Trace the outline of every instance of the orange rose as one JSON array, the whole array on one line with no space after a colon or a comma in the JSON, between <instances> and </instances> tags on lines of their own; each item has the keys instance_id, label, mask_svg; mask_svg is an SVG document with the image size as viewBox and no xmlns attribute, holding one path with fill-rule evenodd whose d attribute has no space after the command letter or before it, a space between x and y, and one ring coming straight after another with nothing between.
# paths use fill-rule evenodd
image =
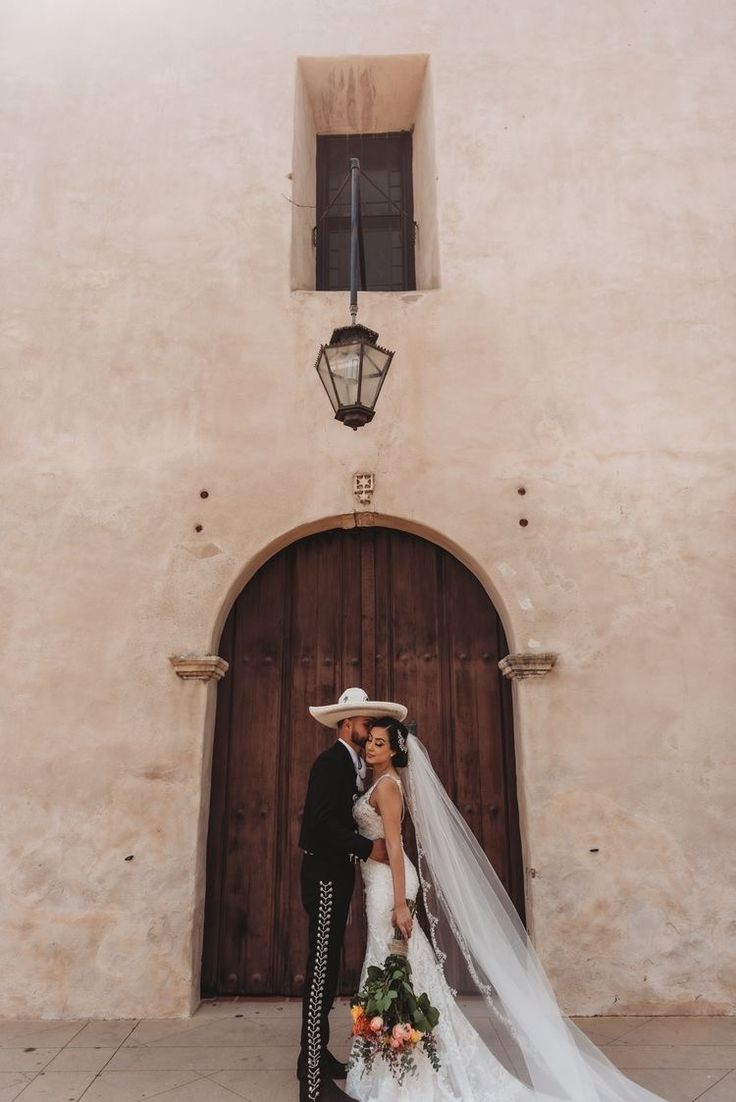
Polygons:
<instances>
[{"instance_id":1,"label":"orange rose","mask_svg":"<svg viewBox=\"0 0 736 1102\"><path fill-rule=\"evenodd\" d=\"M350 1010L354 1023L365 1014L362 1006L358 1005L352 1005Z\"/></svg>"},{"instance_id":2,"label":"orange rose","mask_svg":"<svg viewBox=\"0 0 736 1102\"><path fill-rule=\"evenodd\" d=\"M364 1014L360 1014L355 1020L353 1024L352 1034L356 1036L373 1037L369 1021Z\"/></svg>"}]
</instances>

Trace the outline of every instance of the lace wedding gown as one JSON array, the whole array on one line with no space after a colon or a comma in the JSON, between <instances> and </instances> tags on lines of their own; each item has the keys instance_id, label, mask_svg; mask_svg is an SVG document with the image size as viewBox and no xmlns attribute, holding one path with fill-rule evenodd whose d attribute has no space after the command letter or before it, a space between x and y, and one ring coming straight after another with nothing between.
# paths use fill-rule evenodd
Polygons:
<instances>
[{"instance_id":1,"label":"lace wedding gown","mask_svg":"<svg viewBox=\"0 0 736 1102\"><path fill-rule=\"evenodd\" d=\"M439 1102L530 1102L539 1097L499 1063L458 1005L446 981L433 949L416 921L409 941L408 956L416 994L426 992L432 1005L439 1009L440 1017L435 1033L441 1069L435 1073L422 1049L414 1050L419 1074L406 1078L400 1088L384 1061L376 1059L369 1073L360 1062L349 1071L346 1085L347 1093L361 1102ZM392 875L389 865L369 860L362 865L367 921L367 948L361 976L361 988L370 965L383 966L393 934L391 918L394 897ZM354 819L362 835L372 839L383 837L382 818L369 802L375 783L354 804ZM415 900L419 890L419 878L414 864L404 855L407 899ZM388 773L376 781L401 784Z\"/></svg>"},{"instance_id":2,"label":"lace wedding gown","mask_svg":"<svg viewBox=\"0 0 736 1102\"><path fill-rule=\"evenodd\" d=\"M445 790L420 739L407 735L408 762L400 780L386 773L378 782L404 784L420 857L421 886L432 932L432 945L415 923L408 950L417 995L424 990L441 1015L435 1032L441 1069L435 1074L422 1050L415 1051L419 1072L399 1087L385 1064L377 1058L369 1074L359 1062L348 1075L348 1093L361 1102L518 1102L663 1102L662 1098L628 1077L562 1012L538 956L512 902L487 857ZM393 884L389 866L367 860L363 868L369 936L362 980L370 964L382 966L392 937ZM443 945L459 957L466 969L466 980L479 995L478 1010L498 1041L497 1050L511 1054L518 1077L505 1067L464 1015L444 977L441 965L445 958ZM369 801L375 785L354 803L354 817L362 834L375 839L383 836L382 820ZM405 855L406 897L417 898L420 877Z\"/></svg>"}]
</instances>

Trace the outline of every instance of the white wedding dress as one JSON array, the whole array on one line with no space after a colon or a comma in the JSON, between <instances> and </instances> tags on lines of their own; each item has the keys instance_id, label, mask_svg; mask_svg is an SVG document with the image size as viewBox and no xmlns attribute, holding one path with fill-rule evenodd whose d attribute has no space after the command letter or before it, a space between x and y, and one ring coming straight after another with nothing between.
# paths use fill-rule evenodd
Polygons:
<instances>
[{"instance_id":1,"label":"white wedding dress","mask_svg":"<svg viewBox=\"0 0 736 1102\"><path fill-rule=\"evenodd\" d=\"M400 1095L402 1102L455 1102L460 1099L466 1102L532 1102L534 1094L499 1063L459 1007L439 965L432 946L416 921L409 941L408 956L416 995L427 992L431 1004L440 1011L440 1020L435 1032L441 1069L436 1073L421 1048L414 1051L419 1074L407 1077L400 1088L384 1061L377 1059L368 1073L360 1062L348 1072L346 1089L350 1096L363 1102L396 1102ZM367 921L367 948L361 976L361 988L370 965L383 966L393 934L391 918L394 897L392 875L389 865L369 860L362 865ZM354 804L353 816L361 834L371 839L383 837L382 818L369 802L375 783ZM415 866L405 854L406 898L416 900L419 890L419 879ZM380 778L379 783L399 783L390 774Z\"/></svg>"},{"instance_id":2,"label":"white wedding dress","mask_svg":"<svg viewBox=\"0 0 736 1102\"><path fill-rule=\"evenodd\" d=\"M348 1072L346 1092L360 1102L511 1102L665 1102L661 1098L624 1075L561 1010L532 943L513 904L487 858L435 773L424 745L413 735L408 736L408 767L400 772L419 853L419 872L404 854L407 898L416 899L420 884L432 934L430 943L416 921L407 948L416 995L425 991L441 1015L435 1033L440 1070L435 1072L421 1047L414 1050L419 1074L407 1076L400 1087L383 1060L376 1058L369 1072L359 1060ZM367 945L361 980L362 988L369 965L383 966L392 938L393 881L389 865L367 860L362 867L367 918ZM463 984L470 983L479 997L475 1000L492 1042L486 1043L462 1011L441 969L448 949L466 968ZM384 837L382 818L369 802L375 783L354 804L354 818L361 834L372 839ZM498 1060L490 1045L501 1051L513 1072ZM402 783L387 773L376 783Z\"/></svg>"}]
</instances>

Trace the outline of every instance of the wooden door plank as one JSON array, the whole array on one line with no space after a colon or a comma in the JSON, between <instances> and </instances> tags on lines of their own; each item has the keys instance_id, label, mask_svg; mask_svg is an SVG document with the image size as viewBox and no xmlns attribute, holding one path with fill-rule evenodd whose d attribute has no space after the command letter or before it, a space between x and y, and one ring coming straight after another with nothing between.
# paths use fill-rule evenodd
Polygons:
<instances>
[{"instance_id":1,"label":"wooden door plank","mask_svg":"<svg viewBox=\"0 0 736 1102\"><path fill-rule=\"evenodd\" d=\"M370 697L373 693L375 642L373 576L373 532L369 529L355 529L341 539L342 619L343 661L339 692L350 686L362 686ZM351 997L358 989L366 941L366 927L363 900L363 884L358 874L346 929L338 992Z\"/></svg>"},{"instance_id":2,"label":"wooden door plank","mask_svg":"<svg viewBox=\"0 0 736 1102\"><path fill-rule=\"evenodd\" d=\"M308 705L336 700L341 654L341 624L339 618L341 599L339 547L333 533L302 540L293 547L292 578L292 608L289 628L292 648L291 699L282 734L288 746L280 798L288 810L288 822L282 853L284 872L281 916L282 928L290 933L283 941L283 970L279 976L281 992L297 995L301 993L306 960L307 924L298 889L301 863L298 839L309 771L314 760L332 741L331 733L314 721L308 713Z\"/></svg>"},{"instance_id":3,"label":"wooden door plank","mask_svg":"<svg viewBox=\"0 0 736 1102\"><path fill-rule=\"evenodd\" d=\"M509 893L523 923L526 924L524 863L521 842L513 719L512 683L498 671L497 679L504 764L504 790L506 798L506 822L509 877ZM501 620L497 615L496 652L499 658L510 652Z\"/></svg>"},{"instance_id":4,"label":"wooden door plank","mask_svg":"<svg viewBox=\"0 0 736 1102\"><path fill-rule=\"evenodd\" d=\"M374 656L374 684L375 700L395 700L393 649L393 624L391 608L391 571L390 564L392 531L375 527L371 532L373 544L374 596L374 629L375 633Z\"/></svg>"},{"instance_id":5,"label":"wooden door plank","mask_svg":"<svg viewBox=\"0 0 736 1102\"><path fill-rule=\"evenodd\" d=\"M375 533L373 529L356 529L359 536L359 582L361 594L361 606L360 643L361 662L360 666L361 676L360 684L372 699L384 699L376 695L376 594Z\"/></svg>"},{"instance_id":6,"label":"wooden door plank","mask_svg":"<svg viewBox=\"0 0 736 1102\"><path fill-rule=\"evenodd\" d=\"M454 719L449 715L443 669L446 662L446 641L442 628L441 590L438 572L438 548L414 535L393 533L391 552L391 625L394 642L394 669L393 686L395 698L409 706L409 718L415 722L418 735L427 748L436 771L452 796L454 792L450 752Z\"/></svg>"},{"instance_id":7,"label":"wooden door plank","mask_svg":"<svg viewBox=\"0 0 736 1102\"><path fill-rule=\"evenodd\" d=\"M280 737L285 579L285 561L278 557L265 565L248 607L248 626L244 631L241 674L241 697L234 699L243 721L231 733L236 752L232 757L232 796L237 811L233 819L241 824L242 895L237 898L246 920L240 945L240 990L247 994L268 993L274 980L271 966L276 932L273 922L278 862L278 750ZM264 876L263 869L269 870L272 875Z\"/></svg>"},{"instance_id":8,"label":"wooden door plank","mask_svg":"<svg viewBox=\"0 0 736 1102\"><path fill-rule=\"evenodd\" d=\"M448 558L446 568L453 646L453 692L456 723L456 738L454 746L454 768L458 786L460 810L481 843L504 885L509 886L502 736L498 702L496 615L479 582L456 560Z\"/></svg>"},{"instance_id":9,"label":"wooden door plank","mask_svg":"<svg viewBox=\"0 0 736 1102\"><path fill-rule=\"evenodd\" d=\"M274 876L262 876L262 868L275 869L277 786L275 749L278 745L281 686L281 662L284 562L278 556L264 565L247 588L237 616L234 649L233 715L230 728L228 821L225 859L227 864L223 922L226 933L221 946L220 981L223 994L260 994L268 990L272 980L269 967L274 933L271 918L273 912Z\"/></svg>"},{"instance_id":10,"label":"wooden door plank","mask_svg":"<svg viewBox=\"0 0 736 1102\"><path fill-rule=\"evenodd\" d=\"M201 987L204 998L219 994L219 951L223 920L222 900L224 887L228 786L228 754L232 708L233 676L218 682L212 761L212 772L208 831ZM232 671L234 663L233 654L234 628L237 608L237 601L226 620L217 653L227 661Z\"/></svg>"}]
</instances>

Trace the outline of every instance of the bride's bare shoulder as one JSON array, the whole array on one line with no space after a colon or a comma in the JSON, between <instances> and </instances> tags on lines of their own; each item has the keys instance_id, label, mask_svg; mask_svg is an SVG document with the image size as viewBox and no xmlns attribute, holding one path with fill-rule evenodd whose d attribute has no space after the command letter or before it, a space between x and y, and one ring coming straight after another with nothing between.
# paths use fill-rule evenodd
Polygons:
<instances>
[{"instance_id":1,"label":"bride's bare shoulder","mask_svg":"<svg viewBox=\"0 0 736 1102\"><path fill-rule=\"evenodd\" d=\"M395 808L401 808L403 804L403 794L400 779L390 774L385 774L375 783L369 802L380 812L393 810ZM384 784L379 782L389 780L395 783Z\"/></svg>"}]
</instances>

